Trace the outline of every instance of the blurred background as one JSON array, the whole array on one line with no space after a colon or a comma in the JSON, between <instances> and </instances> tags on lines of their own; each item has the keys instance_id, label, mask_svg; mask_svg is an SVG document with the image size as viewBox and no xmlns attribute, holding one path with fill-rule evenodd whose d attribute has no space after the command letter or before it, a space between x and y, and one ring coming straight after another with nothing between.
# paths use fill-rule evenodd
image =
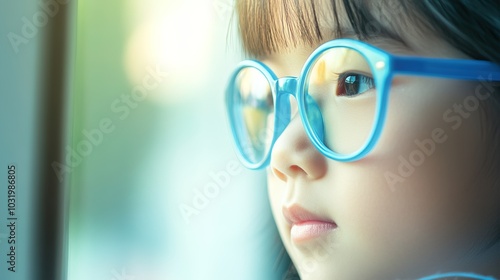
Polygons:
<instances>
[{"instance_id":1,"label":"blurred background","mask_svg":"<svg viewBox=\"0 0 500 280\"><path fill-rule=\"evenodd\" d=\"M7 271L8 234L4 226L0 227L0 279L101 279L110 280L173 279L281 279L289 264L278 236L269 208L264 173L245 170L235 156L224 108L224 87L231 70L244 56L240 51L233 0L90 0L70 1L66 0L10 1L2 0L0 10L0 82L1 86L0 157L1 174L7 174L6 165L16 164L18 175L17 272ZM7 222L6 193L2 187L0 206L1 226Z\"/></svg>"}]
</instances>

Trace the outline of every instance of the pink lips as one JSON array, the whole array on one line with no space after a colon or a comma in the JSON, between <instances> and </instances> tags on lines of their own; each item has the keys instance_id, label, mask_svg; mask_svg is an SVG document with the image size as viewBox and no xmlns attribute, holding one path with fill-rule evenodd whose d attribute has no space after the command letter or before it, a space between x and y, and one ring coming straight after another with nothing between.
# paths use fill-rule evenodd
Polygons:
<instances>
[{"instance_id":1,"label":"pink lips","mask_svg":"<svg viewBox=\"0 0 500 280\"><path fill-rule=\"evenodd\" d=\"M292 205L290 208L283 207L282 211L284 216L287 221L291 226L291 237L294 242L298 243L319 237L329 233L333 230L337 228L337 224L332 220L312 213L297 205Z\"/></svg>"}]
</instances>

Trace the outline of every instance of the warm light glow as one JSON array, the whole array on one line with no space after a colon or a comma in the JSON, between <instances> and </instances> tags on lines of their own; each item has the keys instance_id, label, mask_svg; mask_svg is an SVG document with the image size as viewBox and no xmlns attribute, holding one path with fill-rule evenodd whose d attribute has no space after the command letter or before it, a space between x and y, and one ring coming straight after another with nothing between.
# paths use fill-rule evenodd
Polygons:
<instances>
[{"instance_id":1,"label":"warm light glow","mask_svg":"<svg viewBox=\"0 0 500 280\"><path fill-rule=\"evenodd\" d=\"M127 44L125 56L125 61L127 74L132 84L140 83L145 75L148 67L159 65L164 69L168 69L170 76L162 87L158 94L149 95L154 99L158 101L175 102L187 98L185 94L181 95L173 90L165 90L167 86L171 86L178 81L195 80L206 68L210 57L209 40L212 27L211 14L212 10L202 5L189 5L185 2L172 9L166 10L164 15L158 17L158 12L151 12L150 18L146 13L143 17L148 19L139 24L132 30Z\"/></svg>"}]
</instances>

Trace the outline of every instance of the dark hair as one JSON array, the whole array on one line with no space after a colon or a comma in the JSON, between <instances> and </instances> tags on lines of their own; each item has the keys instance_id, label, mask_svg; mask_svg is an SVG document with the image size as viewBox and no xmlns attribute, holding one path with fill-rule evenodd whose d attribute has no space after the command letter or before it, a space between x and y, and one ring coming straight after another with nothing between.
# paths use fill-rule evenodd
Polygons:
<instances>
[{"instance_id":1,"label":"dark hair","mask_svg":"<svg viewBox=\"0 0 500 280\"><path fill-rule=\"evenodd\" d=\"M439 37L472 59L489 61L500 64L500 3L496 0L388 0L382 1L360 0L323 0L333 8L327 12L321 10L317 0L236 0L236 7L238 15L240 34L245 51L252 56L261 56L281 51L299 44L315 45L330 37L344 37L347 28L362 40L381 35L398 40L405 44L405 33L408 28L416 25L421 34L430 33ZM483 106L483 115L488 117L487 125L483 125L486 146L490 147L489 157L485 161L480 177L495 178L496 181L488 183L500 186L500 180L496 170L500 164L500 146L494 139L500 139L500 97L497 82L495 91ZM321 19L323 15L332 15L334 34L323 34L330 29L323 28L325 23ZM493 229L497 237L488 247L498 245L500 238L500 229ZM339 17L340 13L345 13L346 23Z\"/></svg>"},{"instance_id":2,"label":"dark hair","mask_svg":"<svg viewBox=\"0 0 500 280\"><path fill-rule=\"evenodd\" d=\"M437 34L451 45L474 59L491 61L500 64L500 53L498 49L500 45L500 3L495 0L428 0L424 1L412 1L414 6L427 20Z\"/></svg>"},{"instance_id":3,"label":"dark hair","mask_svg":"<svg viewBox=\"0 0 500 280\"><path fill-rule=\"evenodd\" d=\"M384 35L401 39L407 27L416 24L442 38L451 45L465 54L474 59L491 61L500 64L500 53L497 49L500 45L500 6L497 0L391 0L381 1L359 0L330 0L335 22L335 37L343 36L339 19L340 12L344 11L355 34L362 39L374 36ZM246 51L252 55L261 55L275 52L294 45L300 42L312 45L320 41L330 34L323 34L318 14L326 11L319 10L317 0L281 0L277 1L257 0L237 0L236 6L238 14L240 33Z\"/></svg>"}]
</instances>

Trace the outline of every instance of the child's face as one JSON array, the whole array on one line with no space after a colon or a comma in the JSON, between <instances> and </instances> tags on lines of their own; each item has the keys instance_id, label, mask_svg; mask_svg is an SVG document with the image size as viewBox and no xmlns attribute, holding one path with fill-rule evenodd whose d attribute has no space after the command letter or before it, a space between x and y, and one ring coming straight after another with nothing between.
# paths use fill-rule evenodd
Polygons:
<instances>
[{"instance_id":1,"label":"child's face","mask_svg":"<svg viewBox=\"0 0 500 280\"><path fill-rule=\"evenodd\" d=\"M482 251L494 237L492 231L500 225L498 220L500 191L481 180L487 150L482 133L485 124L483 111L475 106L470 98L480 86L480 92L486 94L488 88L478 83L454 80L407 77L399 77L392 85L386 123L377 146L364 159L350 163L342 163L328 159L318 152L308 138L297 114L274 145L268 170L268 185L273 214L285 246L303 279L388 279L421 277L441 271L454 270L497 273L495 264L500 254L488 255ZM412 48L384 39L368 42L393 54L408 54L420 56L465 57L438 38L420 37L409 29L407 39ZM315 47L300 45L285 52L272 54L261 58L278 76L298 76L305 61ZM290 215L307 223L290 222ZM297 206L311 213L316 217L297 211Z\"/></svg>"}]
</instances>

